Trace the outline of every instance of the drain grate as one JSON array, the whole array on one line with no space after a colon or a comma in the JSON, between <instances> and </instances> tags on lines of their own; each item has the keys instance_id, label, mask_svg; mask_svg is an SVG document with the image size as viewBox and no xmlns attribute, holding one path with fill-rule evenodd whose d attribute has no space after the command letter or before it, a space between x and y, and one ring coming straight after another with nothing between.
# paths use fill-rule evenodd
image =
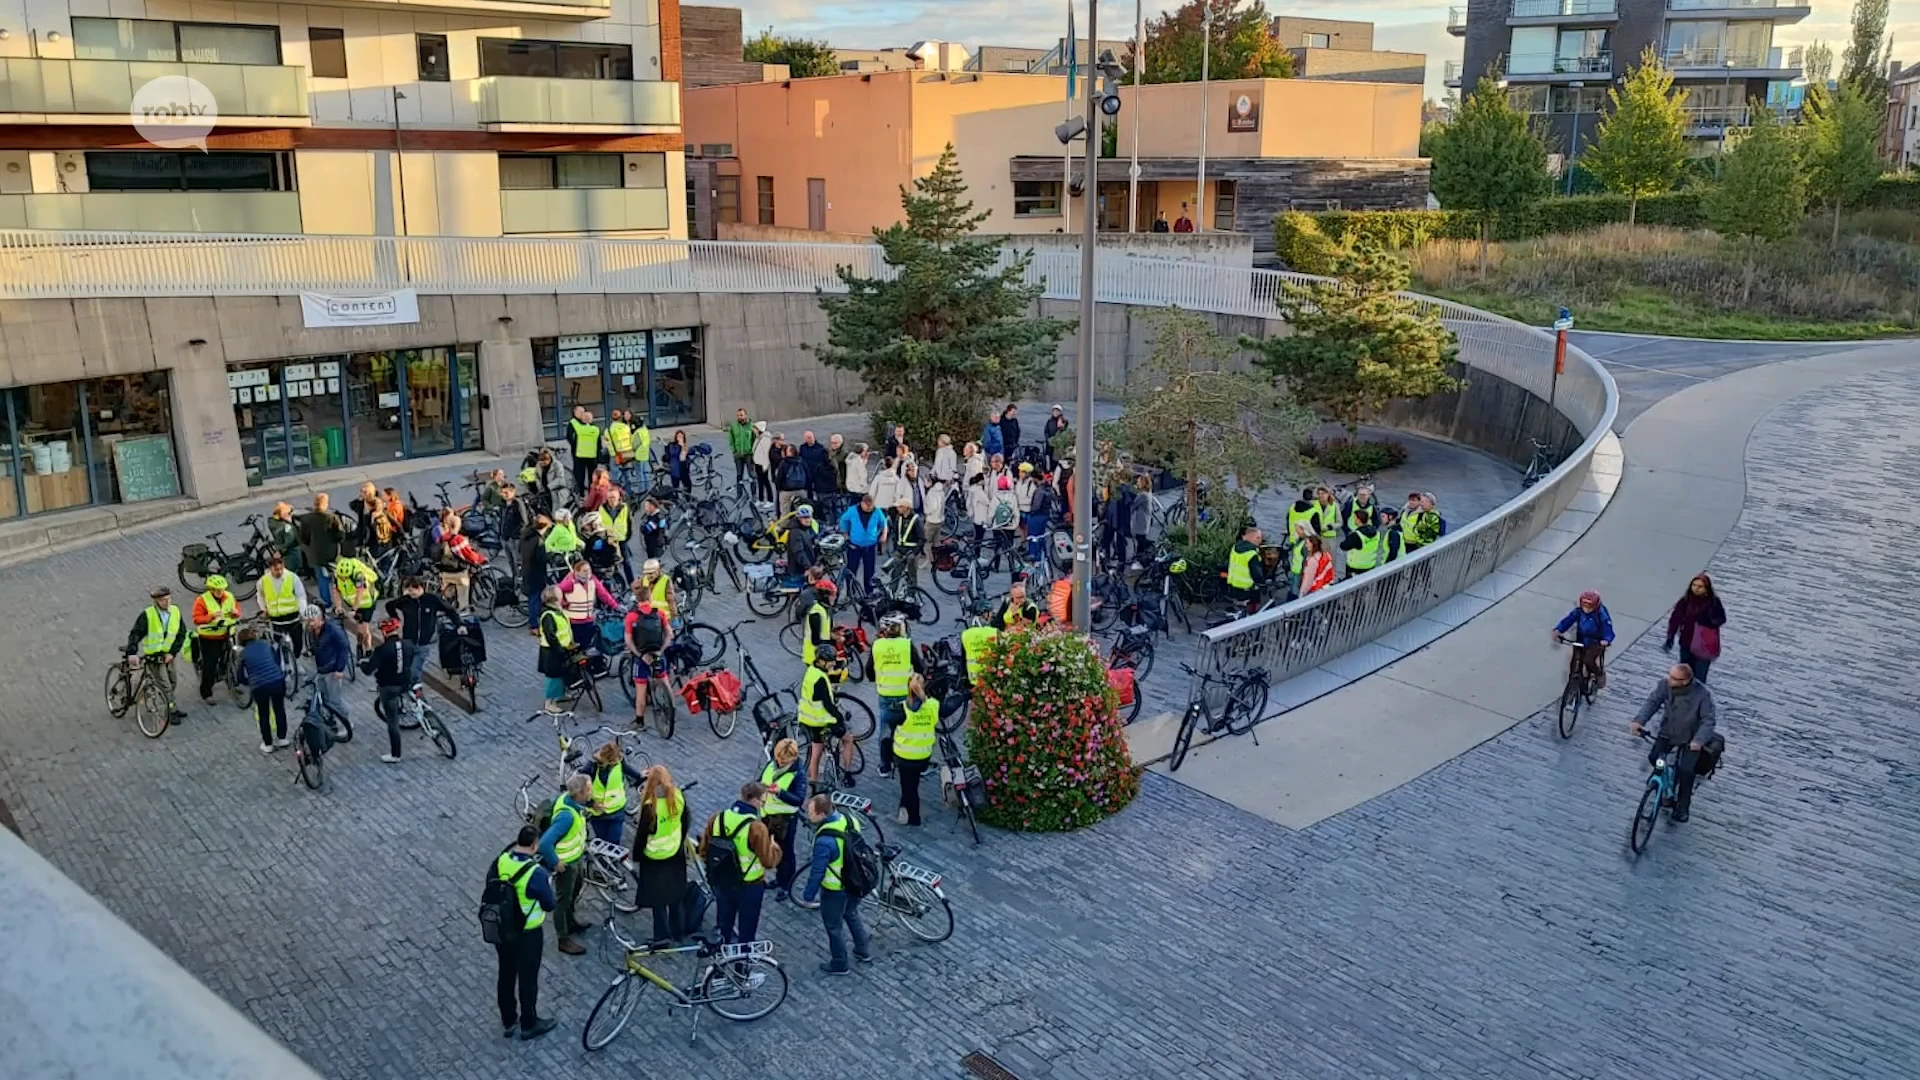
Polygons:
<instances>
[{"instance_id":1,"label":"drain grate","mask_svg":"<svg viewBox=\"0 0 1920 1080\"><path fill-rule=\"evenodd\" d=\"M981 1080L1020 1080L1016 1075L991 1057L981 1052L974 1052L963 1057L960 1063L968 1074Z\"/></svg>"}]
</instances>

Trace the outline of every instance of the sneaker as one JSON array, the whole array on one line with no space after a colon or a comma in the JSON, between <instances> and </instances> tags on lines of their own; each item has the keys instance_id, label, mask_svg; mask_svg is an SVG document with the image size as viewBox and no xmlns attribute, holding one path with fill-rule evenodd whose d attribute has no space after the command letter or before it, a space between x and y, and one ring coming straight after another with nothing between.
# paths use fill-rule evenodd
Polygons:
<instances>
[{"instance_id":1,"label":"sneaker","mask_svg":"<svg viewBox=\"0 0 1920 1080\"><path fill-rule=\"evenodd\" d=\"M258 747L263 754L271 754L275 752L275 747L272 743L264 742Z\"/></svg>"},{"instance_id":2,"label":"sneaker","mask_svg":"<svg viewBox=\"0 0 1920 1080\"><path fill-rule=\"evenodd\" d=\"M399 763L402 759L398 756L387 754L382 754L379 759L384 763L392 764Z\"/></svg>"},{"instance_id":3,"label":"sneaker","mask_svg":"<svg viewBox=\"0 0 1920 1080\"><path fill-rule=\"evenodd\" d=\"M845 777L845 788L850 790L856 787L856 778L850 774Z\"/></svg>"},{"instance_id":4,"label":"sneaker","mask_svg":"<svg viewBox=\"0 0 1920 1080\"><path fill-rule=\"evenodd\" d=\"M831 976L846 976L851 974L851 967L845 968L835 968L829 963L821 963L818 968L821 973Z\"/></svg>"},{"instance_id":5,"label":"sneaker","mask_svg":"<svg viewBox=\"0 0 1920 1080\"><path fill-rule=\"evenodd\" d=\"M518 1032L518 1024L509 1023L503 1025L503 1037L510 1039L514 1038Z\"/></svg>"},{"instance_id":6,"label":"sneaker","mask_svg":"<svg viewBox=\"0 0 1920 1080\"><path fill-rule=\"evenodd\" d=\"M873 962L875 958L871 953L863 955L857 953L853 955L857 962L864 964Z\"/></svg>"},{"instance_id":7,"label":"sneaker","mask_svg":"<svg viewBox=\"0 0 1920 1080\"><path fill-rule=\"evenodd\" d=\"M522 1027L519 1037L522 1041L528 1041L538 1038L551 1031L557 1026L557 1022L550 1018L537 1018L532 1024Z\"/></svg>"},{"instance_id":8,"label":"sneaker","mask_svg":"<svg viewBox=\"0 0 1920 1080\"><path fill-rule=\"evenodd\" d=\"M1690 813L1686 810L1675 810L1670 816L1670 821L1675 824L1684 823L1690 820Z\"/></svg>"},{"instance_id":9,"label":"sneaker","mask_svg":"<svg viewBox=\"0 0 1920 1080\"><path fill-rule=\"evenodd\" d=\"M175 707L170 709L169 716L171 722L177 724L184 720L187 716L185 712Z\"/></svg>"},{"instance_id":10,"label":"sneaker","mask_svg":"<svg viewBox=\"0 0 1920 1080\"><path fill-rule=\"evenodd\" d=\"M909 819L909 814L907 809L903 807L897 811L896 820L899 824L904 825L908 823Z\"/></svg>"},{"instance_id":11,"label":"sneaker","mask_svg":"<svg viewBox=\"0 0 1920 1080\"><path fill-rule=\"evenodd\" d=\"M773 896L776 903L785 903L792 901L792 894L790 889L778 889Z\"/></svg>"},{"instance_id":12,"label":"sneaker","mask_svg":"<svg viewBox=\"0 0 1920 1080\"><path fill-rule=\"evenodd\" d=\"M291 745L291 738L282 736L281 738L277 739L275 744L277 747L284 748Z\"/></svg>"},{"instance_id":13,"label":"sneaker","mask_svg":"<svg viewBox=\"0 0 1920 1080\"><path fill-rule=\"evenodd\" d=\"M586 953L586 947L577 942L570 936L561 936L557 943L557 947L560 952L569 955L581 955Z\"/></svg>"}]
</instances>

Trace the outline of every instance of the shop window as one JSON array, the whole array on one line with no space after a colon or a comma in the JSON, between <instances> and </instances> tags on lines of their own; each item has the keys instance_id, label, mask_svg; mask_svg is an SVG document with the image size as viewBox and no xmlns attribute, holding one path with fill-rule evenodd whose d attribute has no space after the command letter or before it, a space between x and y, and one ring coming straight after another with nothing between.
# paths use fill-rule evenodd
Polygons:
<instances>
[{"instance_id":1,"label":"shop window","mask_svg":"<svg viewBox=\"0 0 1920 1080\"><path fill-rule=\"evenodd\" d=\"M173 191L292 191L291 169L284 153L113 151L90 151L85 154L89 190L100 192Z\"/></svg>"},{"instance_id":2,"label":"shop window","mask_svg":"<svg viewBox=\"0 0 1920 1080\"><path fill-rule=\"evenodd\" d=\"M482 76L513 76L600 80L631 80L633 76L631 46L627 45L480 38L479 69Z\"/></svg>"},{"instance_id":3,"label":"shop window","mask_svg":"<svg viewBox=\"0 0 1920 1080\"><path fill-rule=\"evenodd\" d=\"M134 502L179 495L180 488L171 428L171 412L167 375L160 371L0 390L0 431L6 438L0 449L0 470L6 474L0 486L0 518L57 511L95 503Z\"/></svg>"}]
</instances>

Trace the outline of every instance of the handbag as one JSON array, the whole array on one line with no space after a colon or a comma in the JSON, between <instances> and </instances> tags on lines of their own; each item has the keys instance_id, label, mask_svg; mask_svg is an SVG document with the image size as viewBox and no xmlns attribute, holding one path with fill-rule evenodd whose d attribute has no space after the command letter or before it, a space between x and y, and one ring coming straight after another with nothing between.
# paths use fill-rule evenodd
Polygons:
<instances>
[{"instance_id":1,"label":"handbag","mask_svg":"<svg viewBox=\"0 0 1920 1080\"><path fill-rule=\"evenodd\" d=\"M1693 628L1689 644L1689 652L1695 657L1710 661L1718 658L1721 651L1720 630L1716 628L1697 624Z\"/></svg>"}]
</instances>

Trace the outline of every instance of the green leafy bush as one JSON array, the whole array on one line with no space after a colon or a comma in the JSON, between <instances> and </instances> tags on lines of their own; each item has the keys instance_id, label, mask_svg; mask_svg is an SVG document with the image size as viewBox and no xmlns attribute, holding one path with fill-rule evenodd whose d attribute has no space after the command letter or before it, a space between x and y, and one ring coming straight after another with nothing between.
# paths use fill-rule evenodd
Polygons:
<instances>
[{"instance_id":1,"label":"green leafy bush","mask_svg":"<svg viewBox=\"0 0 1920 1080\"><path fill-rule=\"evenodd\" d=\"M981 813L982 821L1020 831L1065 831L1089 826L1121 810L1139 794L1139 780L1106 676L1106 666L1085 635L1048 628L1019 627L997 634L980 658L984 671L975 688L968 741L970 759L981 771L989 803Z\"/></svg>"},{"instance_id":2,"label":"green leafy bush","mask_svg":"<svg viewBox=\"0 0 1920 1080\"><path fill-rule=\"evenodd\" d=\"M1276 217L1276 255L1290 267L1304 273L1331 274L1335 269L1308 269L1288 254L1293 253L1315 265L1333 266L1339 252L1369 241L1386 250L1418 249L1430 241L1475 239L1478 235L1478 213L1464 210L1394 210L1386 211L1332 211L1313 213L1287 212ZM1503 241L1588 230L1627 221L1629 201L1625 196L1605 194L1550 198L1534 203L1525 213L1501 216L1495 223L1491 238ZM1644 197L1638 202L1638 224L1690 228L1706 227L1703 193L1697 189Z\"/></svg>"},{"instance_id":3,"label":"green leafy bush","mask_svg":"<svg viewBox=\"0 0 1920 1080\"><path fill-rule=\"evenodd\" d=\"M1477 239L1479 214L1472 211L1444 210L1397 210L1393 211L1329 211L1309 215L1321 232L1335 244L1349 246L1369 241L1389 251L1417 247L1432 239Z\"/></svg>"},{"instance_id":4,"label":"green leafy bush","mask_svg":"<svg viewBox=\"0 0 1920 1080\"><path fill-rule=\"evenodd\" d=\"M1322 275L1332 275L1338 271L1342 253L1340 246L1323 233L1314 215L1291 211L1278 214L1275 221L1275 256L1289 269L1299 273Z\"/></svg>"},{"instance_id":5,"label":"green leafy bush","mask_svg":"<svg viewBox=\"0 0 1920 1080\"><path fill-rule=\"evenodd\" d=\"M1405 463L1409 454L1404 444L1389 440L1356 440L1341 436L1318 441L1309 440L1302 448L1302 453L1324 469L1336 473L1356 475L1374 474Z\"/></svg>"},{"instance_id":6,"label":"green leafy bush","mask_svg":"<svg viewBox=\"0 0 1920 1080\"><path fill-rule=\"evenodd\" d=\"M930 457L939 434L946 434L952 437L956 453L966 441L977 439L985 423L987 409L969 409L950 405L944 408L937 403L911 399L884 402L869 414L872 447L881 448L895 423L906 425L909 444L916 452Z\"/></svg>"}]
</instances>

